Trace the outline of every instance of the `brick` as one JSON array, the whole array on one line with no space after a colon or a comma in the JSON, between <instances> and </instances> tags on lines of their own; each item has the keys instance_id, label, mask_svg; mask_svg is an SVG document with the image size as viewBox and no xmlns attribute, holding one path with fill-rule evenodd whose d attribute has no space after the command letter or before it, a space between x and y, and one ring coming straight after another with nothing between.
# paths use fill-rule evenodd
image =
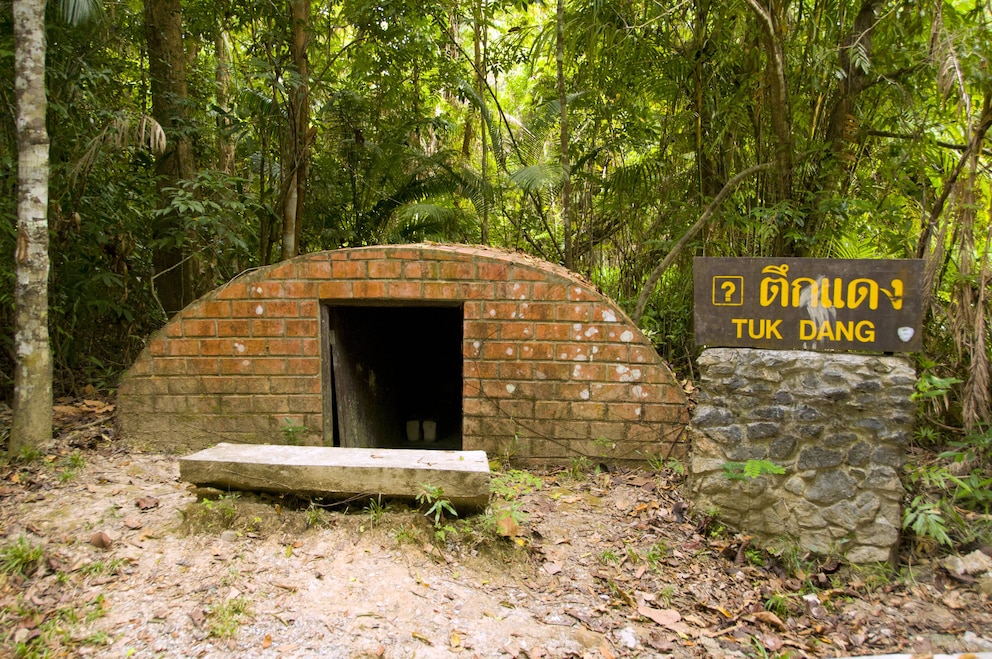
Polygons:
<instances>
[{"instance_id":1,"label":"brick","mask_svg":"<svg viewBox=\"0 0 992 659\"><path fill-rule=\"evenodd\" d=\"M241 357L264 356L268 354L268 343L266 338L253 338L249 339L239 338L232 340L232 355Z\"/></svg>"},{"instance_id":2,"label":"brick","mask_svg":"<svg viewBox=\"0 0 992 659\"><path fill-rule=\"evenodd\" d=\"M246 414L252 412L252 406L253 396L236 396L228 395L222 397L220 403L220 408L222 413L239 414Z\"/></svg>"},{"instance_id":3,"label":"brick","mask_svg":"<svg viewBox=\"0 0 992 659\"><path fill-rule=\"evenodd\" d=\"M165 413L170 414L186 412L188 408L186 396L159 396L154 401L154 410L159 413Z\"/></svg>"},{"instance_id":4,"label":"brick","mask_svg":"<svg viewBox=\"0 0 992 659\"><path fill-rule=\"evenodd\" d=\"M297 338L291 339L267 339L267 354L273 356L298 356L302 354L302 340Z\"/></svg>"},{"instance_id":5,"label":"brick","mask_svg":"<svg viewBox=\"0 0 992 659\"><path fill-rule=\"evenodd\" d=\"M596 353L596 358L603 362L627 362L629 351L627 345L617 344L607 344L598 346Z\"/></svg>"},{"instance_id":6,"label":"brick","mask_svg":"<svg viewBox=\"0 0 992 659\"><path fill-rule=\"evenodd\" d=\"M519 305L515 302L491 302L484 305L482 317L492 320L510 320L518 318L519 310Z\"/></svg>"},{"instance_id":7,"label":"brick","mask_svg":"<svg viewBox=\"0 0 992 659\"><path fill-rule=\"evenodd\" d=\"M302 342L301 354L306 356L319 357L321 353L320 348L320 341L315 338L304 338Z\"/></svg>"},{"instance_id":8,"label":"brick","mask_svg":"<svg viewBox=\"0 0 992 659\"><path fill-rule=\"evenodd\" d=\"M463 415L468 416L481 416L490 415L496 412L497 408L494 402L487 399L470 397L463 400Z\"/></svg>"},{"instance_id":9,"label":"brick","mask_svg":"<svg viewBox=\"0 0 992 659\"><path fill-rule=\"evenodd\" d=\"M170 376L171 375L186 375L187 371L186 360L179 358L160 358L155 360L153 367L153 373L156 375Z\"/></svg>"},{"instance_id":10,"label":"brick","mask_svg":"<svg viewBox=\"0 0 992 659\"><path fill-rule=\"evenodd\" d=\"M220 374L224 375L239 374L252 374L252 370L253 360L244 358L231 358L220 360L219 364L220 368Z\"/></svg>"},{"instance_id":11,"label":"brick","mask_svg":"<svg viewBox=\"0 0 992 659\"><path fill-rule=\"evenodd\" d=\"M468 339L481 339L492 340L498 337L500 324L490 321L485 321L466 320L463 325L463 338Z\"/></svg>"},{"instance_id":12,"label":"brick","mask_svg":"<svg viewBox=\"0 0 992 659\"><path fill-rule=\"evenodd\" d=\"M602 364L585 362L580 362L572 365L570 372L570 379L584 381L602 381L606 379L606 366Z\"/></svg>"},{"instance_id":13,"label":"brick","mask_svg":"<svg viewBox=\"0 0 992 659\"><path fill-rule=\"evenodd\" d=\"M224 356L234 354L233 340L228 338L222 339L201 339L199 342L199 354L202 356Z\"/></svg>"},{"instance_id":14,"label":"brick","mask_svg":"<svg viewBox=\"0 0 992 659\"><path fill-rule=\"evenodd\" d=\"M152 339L147 348L149 354L154 357L167 355L169 343L162 338Z\"/></svg>"},{"instance_id":15,"label":"brick","mask_svg":"<svg viewBox=\"0 0 992 659\"><path fill-rule=\"evenodd\" d=\"M265 312L265 303L261 301L235 301L231 303L231 318L260 318L264 316Z\"/></svg>"},{"instance_id":16,"label":"brick","mask_svg":"<svg viewBox=\"0 0 992 659\"><path fill-rule=\"evenodd\" d=\"M287 414L290 412L288 400L287 396L260 395L251 397L252 412L264 414Z\"/></svg>"},{"instance_id":17,"label":"brick","mask_svg":"<svg viewBox=\"0 0 992 659\"><path fill-rule=\"evenodd\" d=\"M238 300L248 298L248 283L244 281L235 281L222 288L217 294L216 299L219 300Z\"/></svg>"},{"instance_id":18,"label":"brick","mask_svg":"<svg viewBox=\"0 0 992 659\"><path fill-rule=\"evenodd\" d=\"M300 302L288 300L268 300L265 304L264 315L273 318L283 318L287 317L294 318L300 316Z\"/></svg>"},{"instance_id":19,"label":"brick","mask_svg":"<svg viewBox=\"0 0 992 659\"><path fill-rule=\"evenodd\" d=\"M183 323L177 318L165 326L165 336L171 338L181 337L184 335L183 328Z\"/></svg>"},{"instance_id":20,"label":"brick","mask_svg":"<svg viewBox=\"0 0 992 659\"><path fill-rule=\"evenodd\" d=\"M465 360L463 364L463 377L472 378L479 378L494 379L498 377L500 364L494 361Z\"/></svg>"},{"instance_id":21,"label":"brick","mask_svg":"<svg viewBox=\"0 0 992 659\"><path fill-rule=\"evenodd\" d=\"M325 280L331 278L331 264L326 261L321 261L316 260L312 261L305 261L297 264L297 276L302 279Z\"/></svg>"},{"instance_id":22,"label":"brick","mask_svg":"<svg viewBox=\"0 0 992 659\"><path fill-rule=\"evenodd\" d=\"M530 322L510 321L500 324L500 338L504 340L522 340L526 341L533 340L535 336L534 324Z\"/></svg>"},{"instance_id":23,"label":"brick","mask_svg":"<svg viewBox=\"0 0 992 659\"><path fill-rule=\"evenodd\" d=\"M246 319L228 320L219 319L217 322L217 336L222 337L242 337L250 335L250 321Z\"/></svg>"},{"instance_id":24,"label":"brick","mask_svg":"<svg viewBox=\"0 0 992 659\"><path fill-rule=\"evenodd\" d=\"M534 419L534 400L499 399L497 403L497 407L500 413L506 416L516 419Z\"/></svg>"},{"instance_id":25,"label":"brick","mask_svg":"<svg viewBox=\"0 0 992 659\"><path fill-rule=\"evenodd\" d=\"M280 280L295 279L297 278L297 264L293 262L284 262L271 268L267 271L265 276L270 279Z\"/></svg>"},{"instance_id":26,"label":"brick","mask_svg":"<svg viewBox=\"0 0 992 659\"><path fill-rule=\"evenodd\" d=\"M283 296L282 282L273 281L259 281L248 284L248 293L250 298L278 298Z\"/></svg>"},{"instance_id":27,"label":"brick","mask_svg":"<svg viewBox=\"0 0 992 659\"><path fill-rule=\"evenodd\" d=\"M534 362L512 361L506 361L498 363L499 378L505 380L532 380L534 377Z\"/></svg>"},{"instance_id":28,"label":"brick","mask_svg":"<svg viewBox=\"0 0 992 659\"><path fill-rule=\"evenodd\" d=\"M570 417L571 413L571 404L559 401L535 401L534 417L540 419L566 419Z\"/></svg>"},{"instance_id":29,"label":"brick","mask_svg":"<svg viewBox=\"0 0 992 659\"><path fill-rule=\"evenodd\" d=\"M225 319L231 316L232 303L230 301L208 300L200 304L200 317L205 318Z\"/></svg>"},{"instance_id":30,"label":"brick","mask_svg":"<svg viewBox=\"0 0 992 659\"><path fill-rule=\"evenodd\" d=\"M274 394L320 394L321 390L319 378L311 377L289 376L283 377L271 378L269 384L269 391Z\"/></svg>"},{"instance_id":31,"label":"brick","mask_svg":"<svg viewBox=\"0 0 992 659\"><path fill-rule=\"evenodd\" d=\"M593 323L572 323L570 332L571 340L581 342L601 342L608 334L608 329L604 326Z\"/></svg>"},{"instance_id":32,"label":"brick","mask_svg":"<svg viewBox=\"0 0 992 659\"><path fill-rule=\"evenodd\" d=\"M593 306L587 303L565 303L557 305L555 318L559 321L574 322L588 322L592 320L593 314Z\"/></svg>"},{"instance_id":33,"label":"brick","mask_svg":"<svg viewBox=\"0 0 992 659\"><path fill-rule=\"evenodd\" d=\"M314 395L297 395L288 397L289 412L294 413L317 413L321 411L322 407L322 400L320 396Z\"/></svg>"},{"instance_id":34,"label":"brick","mask_svg":"<svg viewBox=\"0 0 992 659\"><path fill-rule=\"evenodd\" d=\"M320 306L316 300L303 300L299 302L299 318L317 319L318 317Z\"/></svg>"},{"instance_id":35,"label":"brick","mask_svg":"<svg viewBox=\"0 0 992 659\"><path fill-rule=\"evenodd\" d=\"M547 273L531 266L514 265L512 268L512 273L509 278L514 281L518 280L523 281L542 281L547 279L548 277Z\"/></svg>"},{"instance_id":36,"label":"brick","mask_svg":"<svg viewBox=\"0 0 992 659\"><path fill-rule=\"evenodd\" d=\"M607 415L607 403L583 401L571 402L572 416L577 419L594 420L604 420Z\"/></svg>"},{"instance_id":37,"label":"brick","mask_svg":"<svg viewBox=\"0 0 992 659\"><path fill-rule=\"evenodd\" d=\"M511 267L509 263L498 263L479 261L476 266L477 278L490 281L506 281L510 279Z\"/></svg>"},{"instance_id":38,"label":"brick","mask_svg":"<svg viewBox=\"0 0 992 659\"><path fill-rule=\"evenodd\" d=\"M555 313L556 305L548 303L521 302L519 318L540 321L550 321L555 319Z\"/></svg>"},{"instance_id":39,"label":"brick","mask_svg":"<svg viewBox=\"0 0 992 659\"><path fill-rule=\"evenodd\" d=\"M294 319L285 321L285 335L288 337L317 337L319 334L319 324L317 320L311 319Z\"/></svg>"},{"instance_id":40,"label":"brick","mask_svg":"<svg viewBox=\"0 0 992 659\"><path fill-rule=\"evenodd\" d=\"M631 366L621 363L610 366L607 371L609 381L621 382L643 383L644 368L639 366Z\"/></svg>"},{"instance_id":41,"label":"brick","mask_svg":"<svg viewBox=\"0 0 992 659\"><path fill-rule=\"evenodd\" d=\"M407 260L419 260L423 258L423 250L418 247L393 247L385 256L390 259Z\"/></svg>"},{"instance_id":42,"label":"brick","mask_svg":"<svg viewBox=\"0 0 992 659\"><path fill-rule=\"evenodd\" d=\"M350 299L354 296L353 282L345 281L330 281L328 282L319 282L317 286L317 297L323 300Z\"/></svg>"},{"instance_id":43,"label":"brick","mask_svg":"<svg viewBox=\"0 0 992 659\"><path fill-rule=\"evenodd\" d=\"M354 282L353 286L354 296L357 299L378 299L386 297L386 283L383 281L363 281L359 280Z\"/></svg>"},{"instance_id":44,"label":"brick","mask_svg":"<svg viewBox=\"0 0 992 659\"><path fill-rule=\"evenodd\" d=\"M463 282L460 287L461 294L461 298L467 300L480 300L493 299L494 295L494 284L490 282L485 282L474 281L470 282Z\"/></svg>"},{"instance_id":45,"label":"brick","mask_svg":"<svg viewBox=\"0 0 992 659\"><path fill-rule=\"evenodd\" d=\"M454 282L433 282L429 281L422 284L423 297L426 299L439 300L451 300L460 298L460 291L461 285Z\"/></svg>"},{"instance_id":46,"label":"brick","mask_svg":"<svg viewBox=\"0 0 992 659\"><path fill-rule=\"evenodd\" d=\"M283 358L255 358L249 361L250 366L250 372L256 375L286 375L288 372L287 360Z\"/></svg>"},{"instance_id":47,"label":"brick","mask_svg":"<svg viewBox=\"0 0 992 659\"><path fill-rule=\"evenodd\" d=\"M591 351L594 346L571 343L559 343L554 345L554 352L555 358L561 361L587 362L595 358L597 353Z\"/></svg>"},{"instance_id":48,"label":"brick","mask_svg":"<svg viewBox=\"0 0 992 659\"><path fill-rule=\"evenodd\" d=\"M542 381L547 380L554 381L571 379L571 365L566 363L540 361L535 364L535 378ZM522 352L526 352L526 346L523 346Z\"/></svg>"},{"instance_id":49,"label":"brick","mask_svg":"<svg viewBox=\"0 0 992 659\"><path fill-rule=\"evenodd\" d=\"M631 345L629 348L629 355L628 359L632 362L642 364L660 364L661 360L659 355L653 348L640 345Z\"/></svg>"},{"instance_id":50,"label":"brick","mask_svg":"<svg viewBox=\"0 0 992 659\"><path fill-rule=\"evenodd\" d=\"M558 383L556 391L556 396L549 397L550 400L556 398L562 401L577 402L592 400L592 388L590 383L578 383L568 382L566 383Z\"/></svg>"},{"instance_id":51,"label":"brick","mask_svg":"<svg viewBox=\"0 0 992 659\"><path fill-rule=\"evenodd\" d=\"M148 377L146 378L135 378L130 381L130 394L139 395L160 395L170 393L169 388L170 383L176 380L185 380L185 378L166 378Z\"/></svg>"},{"instance_id":52,"label":"brick","mask_svg":"<svg viewBox=\"0 0 992 659\"><path fill-rule=\"evenodd\" d=\"M442 262L439 266L439 278L452 280L475 279L475 264L471 262Z\"/></svg>"},{"instance_id":53,"label":"brick","mask_svg":"<svg viewBox=\"0 0 992 659\"><path fill-rule=\"evenodd\" d=\"M567 287L567 300L571 302L584 302L601 301L603 297L584 286L571 285ZM596 317L597 320L602 319L602 316L598 315Z\"/></svg>"},{"instance_id":54,"label":"brick","mask_svg":"<svg viewBox=\"0 0 992 659\"><path fill-rule=\"evenodd\" d=\"M568 301L568 295L569 287L565 284L561 284L542 282L539 281L532 284L532 299L536 301L555 302L563 302Z\"/></svg>"},{"instance_id":55,"label":"brick","mask_svg":"<svg viewBox=\"0 0 992 659\"><path fill-rule=\"evenodd\" d=\"M585 421L560 421L554 423L552 437L559 439L585 439L589 438L589 423Z\"/></svg>"},{"instance_id":56,"label":"brick","mask_svg":"<svg viewBox=\"0 0 992 659\"><path fill-rule=\"evenodd\" d=\"M143 353L132 365L128 371L129 376L148 376L152 374L152 362L151 358L147 356L147 353Z\"/></svg>"},{"instance_id":57,"label":"brick","mask_svg":"<svg viewBox=\"0 0 992 659\"><path fill-rule=\"evenodd\" d=\"M535 338L540 341L567 341L571 335L572 329L570 325L563 323L536 323Z\"/></svg>"},{"instance_id":58,"label":"brick","mask_svg":"<svg viewBox=\"0 0 992 659\"><path fill-rule=\"evenodd\" d=\"M301 357L288 360L287 369L287 373L293 375L316 375L320 373L320 359L312 357Z\"/></svg>"},{"instance_id":59,"label":"brick","mask_svg":"<svg viewBox=\"0 0 992 659\"><path fill-rule=\"evenodd\" d=\"M267 376L238 376L235 380L234 391L238 394L265 394L270 393L270 382L271 378Z\"/></svg>"},{"instance_id":60,"label":"brick","mask_svg":"<svg viewBox=\"0 0 992 659\"><path fill-rule=\"evenodd\" d=\"M247 331L244 336L261 337L285 336L286 332L286 321L278 319L273 319L262 317L258 318L254 318L250 320L250 335Z\"/></svg>"},{"instance_id":61,"label":"brick","mask_svg":"<svg viewBox=\"0 0 992 659\"><path fill-rule=\"evenodd\" d=\"M438 263L434 261L415 261L411 262L404 262L402 265L402 277L409 279L434 279L438 278L440 269Z\"/></svg>"},{"instance_id":62,"label":"brick","mask_svg":"<svg viewBox=\"0 0 992 659\"><path fill-rule=\"evenodd\" d=\"M513 360L517 359L518 352L518 344L514 342L489 341L482 344L482 355L483 359L509 359Z\"/></svg>"},{"instance_id":63,"label":"brick","mask_svg":"<svg viewBox=\"0 0 992 659\"><path fill-rule=\"evenodd\" d=\"M368 262L368 276L373 279L398 279L402 273L402 263L398 261L388 260L384 261L378 260Z\"/></svg>"},{"instance_id":64,"label":"brick","mask_svg":"<svg viewBox=\"0 0 992 659\"><path fill-rule=\"evenodd\" d=\"M291 298L295 299L304 298L311 298L315 297L317 288L316 282L303 280L295 280L282 283L282 296L286 298Z\"/></svg>"},{"instance_id":65,"label":"brick","mask_svg":"<svg viewBox=\"0 0 992 659\"><path fill-rule=\"evenodd\" d=\"M589 384L589 388L592 400L607 401L626 401L630 399L630 385L615 383L597 383Z\"/></svg>"},{"instance_id":66,"label":"brick","mask_svg":"<svg viewBox=\"0 0 992 659\"><path fill-rule=\"evenodd\" d=\"M223 377L206 377L200 378L205 394L209 394L230 393L236 391L236 378L225 376Z\"/></svg>"},{"instance_id":67,"label":"brick","mask_svg":"<svg viewBox=\"0 0 992 659\"><path fill-rule=\"evenodd\" d=\"M619 420L632 421L642 421L644 412L643 404L635 403L629 403L617 402L615 403L608 403L608 413L610 418Z\"/></svg>"},{"instance_id":68,"label":"brick","mask_svg":"<svg viewBox=\"0 0 992 659\"><path fill-rule=\"evenodd\" d=\"M215 375L219 373L220 366L219 361L216 357L195 357L186 360L186 370L191 375Z\"/></svg>"},{"instance_id":69,"label":"brick","mask_svg":"<svg viewBox=\"0 0 992 659\"><path fill-rule=\"evenodd\" d=\"M349 252L349 258L353 260L379 260L385 258L386 254L386 250L381 247L366 247L364 248L356 249Z\"/></svg>"},{"instance_id":70,"label":"brick","mask_svg":"<svg viewBox=\"0 0 992 659\"><path fill-rule=\"evenodd\" d=\"M614 441L626 441L628 433L628 425L623 423L604 421L605 422L592 421L589 428L591 438L596 439L602 438Z\"/></svg>"},{"instance_id":71,"label":"brick","mask_svg":"<svg viewBox=\"0 0 992 659\"><path fill-rule=\"evenodd\" d=\"M520 346L519 355L519 359L545 361L554 359L555 353L553 344L547 343L525 343Z\"/></svg>"},{"instance_id":72,"label":"brick","mask_svg":"<svg viewBox=\"0 0 992 659\"><path fill-rule=\"evenodd\" d=\"M200 353L200 348L199 341L195 339L173 339L167 343L169 356L198 356Z\"/></svg>"},{"instance_id":73,"label":"brick","mask_svg":"<svg viewBox=\"0 0 992 659\"><path fill-rule=\"evenodd\" d=\"M423 299L423 283L418 281L389 281L386 286L387 296L391 298L400 299L413 299L418 300Z\"/></svg>"}]
</instances>

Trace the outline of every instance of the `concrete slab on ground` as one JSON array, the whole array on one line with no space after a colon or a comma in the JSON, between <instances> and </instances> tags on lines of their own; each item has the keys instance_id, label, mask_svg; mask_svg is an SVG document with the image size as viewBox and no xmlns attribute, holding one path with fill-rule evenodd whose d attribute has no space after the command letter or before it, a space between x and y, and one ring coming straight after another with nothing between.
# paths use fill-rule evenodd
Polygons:
<instances>
[{"instance_id":1,"label":"concrete slab on ground","mask_svg":"<svg viewBox=\"0 0 992 659\"><path fill-rule=\"evenodd\" d=\"M233 444L220 444L179 459L181 479L197 485L224 489L345 498L362 494L401 498L415 498L425 484L443 488L443 496L459 509L482 509L487 505L490 493L490 471L485 451L458 451Z\"/></svg>"}]
</instances>

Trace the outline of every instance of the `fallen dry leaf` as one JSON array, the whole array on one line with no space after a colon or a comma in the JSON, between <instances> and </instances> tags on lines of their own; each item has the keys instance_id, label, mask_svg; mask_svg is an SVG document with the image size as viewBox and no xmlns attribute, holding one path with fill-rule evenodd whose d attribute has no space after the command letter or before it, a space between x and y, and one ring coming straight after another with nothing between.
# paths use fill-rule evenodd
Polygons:
<instances>
[{"instance_id":1,"label":"fallen dry leaf","mask_svg":"<svg viewBox=\"0 0 992 659\"><path fill-rule=\"evenodd\" d=\"M92 534L89 539L89 543L98 548L103 549L108 549L112 546L113 542L112 538L106 533L102 531L99 531Z\"/></svg>"},{"instance_id":2,"label":"fallen dry leaf","mask_svg":"<svg viewBox=\"0 0 992 659\"><path fill-rule=\"evenodd\" d=\"M678 611L671 609L658 609L644 605L637 607L637 612L641 615L655 622L660 625L667 627L681 621L681 615Z\"/></svg>"},{"instance_id":3,"label":"fallen dry leaf","mask_svg":"<svg viewBox=\"0 0 992 659\"><path fill-rule=\"evenodd\" d=\"M149 497L142 497L136 500L135 504L139 509L144 510L155 508L159 506L159 501L157 498L148 496Z\"/></svg>"},{"instance_id":4,"label":"fallen dry leaf","mask_svg":"<svg viewBox=\"0 0 992 659\"><path fill-rule=\"evenodd\" d=\"M761 611L745 616L745 619L751 621L764 623L774 627L782 631L787 631L787 627L783 621L774 613L769 611Z\"/></svg>"},{"instance_id":5,"label":"fallen dry leaf","mask_svg":"<svg viewBox=\"0 0 992 659\"><path fill-rule=\"evenodd\" d=\"M129 529L136 530L143 528L143 522L138 518L134 516L129 516L125 518L124 523Z\"/></svg>"}]
</instances>

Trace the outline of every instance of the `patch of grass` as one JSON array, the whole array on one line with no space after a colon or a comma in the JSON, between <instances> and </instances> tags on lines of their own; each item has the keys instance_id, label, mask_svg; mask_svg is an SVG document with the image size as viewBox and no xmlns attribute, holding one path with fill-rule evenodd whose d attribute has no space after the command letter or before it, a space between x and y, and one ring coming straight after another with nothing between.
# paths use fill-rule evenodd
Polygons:
<instances>
[{"instance_id":1,"label":"patch of grass","mask_svg":"<svg viewBox=\"0 0 992 659\"><path fill-rule=\"evenodd\" d=\"M543 486L542 478L522 470L509 470L494 476L491 482L491 489L494 496L507 500L511 500L538 490Z\"/></svg>"},{"instance_id":2,"label":"patch of grass","mask_svg":"<svg viewBox=\"0 0 992 659\"><path fill-rule=\"evenodd\" d=\"M386 507L382 500L381 493L375 498L370 498L365 507L365 511L368 515L370 524L374 527L378 525L381 522L386 511Z\"/></svg>"},{"instance_id":3,"label":"patch of grass","mask_svg":"<svg viewBox=\"0 0 992 659\"><path fill-rule=\"evenodd\" d=\"M611 549L605 549L596 556L599 562L605 565L614 565L620 562L620 557Z\"/></svg>"},{"instance_id":4,"label":"patch of grass","mask_svg":"<svg viewBox=\"0 0 992 659\"><path fill-rule=\"evenodd\" d=\"M210 606L207 611L207 630L210 636L221 638L230 638L237 634L242 618L249 613L249 601L243 597L238 597Z\"/></svg>"},{"instance_id":5,"label":"patch of grass","mask_svg":"<svg viewBox=\"0 0 992 659\"><path fill-rule=\"evenodd\" d=\"M651 545L645 554L645 559L650 568L657 569L659 564L669 553L669 549L666 542L662 540Z\"/></svg>"},{"instance_id":6,"label":"patch of grass","mask_svg":"<svg viewBox=\"0 0 992 659\"><path fill-rule=\"evenodd\" d=\"M421 491L416 496L417 503L422 507L428 507L424 514L428 518L432 517L435 528L443 526L446 514L457 518L457 513L450 501L444 497L444 492L443 487L425 483L420 484Z\"/></svg>"},{"instance_id":7,"label":"patch of grass","mask_svg":"<svg viewBox=\"0 0 992 659\"><path fill-rule=\"evenodd\" d=\"M584 478L593 471L593 463L587 456L574 456L570 458L567 475L574 480L580 480Z\"/></svg>"},{"instance_id":8,"label":"patch of grass","mask_svg":"<svg viewBox=\"0 0 992 659\"><path fill-rule=\"evenodd\" d=\"M86 576L106 576L119 574L127 563L125 559L118 558L105 561L96 561L85 564L79 568L80 573Z\"/></svg>"},{"instance_id":9,"label":"patch of grass","mask_svg":"<svg viewBox=\"0 0 992 659\"><path fill-rule=\"evenodd\" d=\"M0 572L7 574L15 574L26 578L31 576L40 567L43 556L43 545L31 543L26 536L20 535L16 541L0 549Z\"/></svg>"},{"instance_id":10,"label":"patch of grass","mask_svg":"<svg viewBox=\"0 0 992 659\"><path fill-rule=\"evenodd\" d=\"M789 596L777 592L772 594L765 600L764 605L765 610L773 613L784 621L789 614Z\"/></svg>"}]
</instances>

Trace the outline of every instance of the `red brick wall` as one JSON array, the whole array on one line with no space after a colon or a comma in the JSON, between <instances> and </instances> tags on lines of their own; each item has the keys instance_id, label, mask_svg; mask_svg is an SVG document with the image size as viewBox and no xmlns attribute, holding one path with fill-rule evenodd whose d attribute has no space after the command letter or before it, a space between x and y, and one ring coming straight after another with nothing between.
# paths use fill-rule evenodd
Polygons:
<instances>
[{"instance_id":1,"label":"red brick wall","mask_svg":"<svg viewBox=\"0 0 992 659\"><path fill-rule=\"evenodd\" d=\"M680 386L644 336L615 304L563 268L529 257L487 248L437 245L412 245L347 249L311 254L243 275L188 306L155 335L123 380L119 392L120 432L134 446L171 451L195 450L219 442L282 443L286 419L307 428L311 443L320 443L323 424L320 302L349 301L460 301L464 304L463 387L463 448L510 455L522 462L561 462L579 454L602 460L637 460L649 455L684 456L683 431L688 421L686 401Z\"/></svg>"}]
</instances>

